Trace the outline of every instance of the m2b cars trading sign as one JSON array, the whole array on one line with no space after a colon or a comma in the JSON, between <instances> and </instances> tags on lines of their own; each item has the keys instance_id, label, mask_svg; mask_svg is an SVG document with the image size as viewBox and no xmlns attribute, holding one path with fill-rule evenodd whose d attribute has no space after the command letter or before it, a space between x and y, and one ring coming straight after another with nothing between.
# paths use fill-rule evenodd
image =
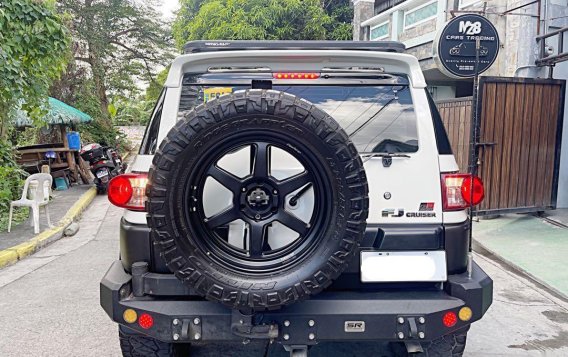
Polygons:
<instances>
[{"instance_id":1,"label":"m2b cars trading sign","mask_svg":"<svg viewBox=\"0 0 568 357\"><path fill-rule=\"evenodd\" d=\"M445 74L452 77L465 78L476 76L476 41L478 37L480 42L477 71L478 75L490 67L494 62L497 56L500 44L498 34L496 29L491 22L481 15L473 14L467 14L452 18L438 34L437 41L434 46L436 53L434 57L440 70Z\"/></svg>"}]
</instances>

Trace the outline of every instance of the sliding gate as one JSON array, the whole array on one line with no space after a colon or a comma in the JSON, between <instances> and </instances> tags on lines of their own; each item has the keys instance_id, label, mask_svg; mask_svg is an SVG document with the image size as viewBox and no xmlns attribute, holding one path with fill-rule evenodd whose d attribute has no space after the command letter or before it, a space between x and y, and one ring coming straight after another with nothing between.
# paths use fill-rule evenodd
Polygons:
<instances>
[{"instance_id":1,"label":"sliding gate","mask_svg":"<svg viewBox=\"0 0 568 357\"><path fill-rule=\"evenodd\" d=\"M476 214L481 215L543 211L555 208L557 195L565 88L565 80L492 77L480 77L480 84L478 110L479 116L479 135L476 141L478 174L485 184L485 198ZM471 139L471 98L459 98L447 101L440 101L438 105L455 155L462 172L466 172L469 159L469 150Z\"/></svg>"}]
</instances>

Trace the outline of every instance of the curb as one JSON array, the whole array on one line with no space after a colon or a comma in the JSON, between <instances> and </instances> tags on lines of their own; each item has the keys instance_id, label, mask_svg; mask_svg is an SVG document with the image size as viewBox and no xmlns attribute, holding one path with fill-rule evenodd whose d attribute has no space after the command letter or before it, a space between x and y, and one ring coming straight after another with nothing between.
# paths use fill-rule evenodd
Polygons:
<instances>
[{"instance_id":1,"label":"curb","mask_svg":"<svg viewBox=\"0 0 568 357\"><path fill-rule=\"evenodd\" d=\"M505 269L530 281L556 298L564 302L568 303L568 296L556 288L553 287L544 281L510 261L488 248L474 238L473 241L472 247L475 252L501 265Z\"/></svg>"},{"instance_id":2,"label":"curb","mask_svg":"<svg viewBox=\"0 0 568 357\"><path fill-rule=\"evenodd\" d=\"M76 219L93 200L96 196L97 192L95 187L91 187L75 202L60 221L53 227L47 229L27 241L6 249L0 251L0 269L1 269L22 259L32 254L43 247L61 238L63 230Z\"/></svg>"}]
</instances>

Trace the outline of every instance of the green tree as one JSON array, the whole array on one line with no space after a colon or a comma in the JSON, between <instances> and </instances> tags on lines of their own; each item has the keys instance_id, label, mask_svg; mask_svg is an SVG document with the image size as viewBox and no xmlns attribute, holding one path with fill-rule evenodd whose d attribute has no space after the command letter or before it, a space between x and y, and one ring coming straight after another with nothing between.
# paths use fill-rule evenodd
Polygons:
<instances>
[{"instance_id":1,"label":"green tree","mask_svg":"<svg viewBox=\"0 0 568 357\"><path fill-rule=\"evenodd\" d=\"M192 1L184 0L174 26L174 36L177 46L181 47L188 40L211 39L246 40L256 39L261 40L273 40L282 39L291 40L326 39L326 27L332 23L333 19L325 12L321 2L317 0L224 0Z\"/></svg>"},{"instance_id":2,"label":"green tree","mask_svg":"<svg viewBox=\"0 0 568 357\"><path fill-rule=\"evenodd\" d=\"M160 72L159 72L154 81L150 83L146 90L145 96L145 100L154 103L156 103L164 85L167 78L168 73L170 67L169 66L165 68Z\"/></svg>"},{"instance_id":3,"label":"green tree","mask_svg":"<svg viewBox=\"0 0 568 357\"><path fill-rule=\"evenodd\" d=\"M263 1L215 0L180 0L181 7L173 27L176 45L181 48L186 41L200 39L251 39L268 40L273 39L294 40L317 39L348 40L352 39L352 25L353 11L350 5L350 0L289 0L281 1L267 0Z\"/></svg>"},{"instance_id":4,"label":"green tree","mask_svg":"<svg viewBox=\"0 0 568 357\"><path fill-rule=\"evenodd\" d=\"M333 40L352 40L353 32L352 28L353 10L350 4L350 0L322 0L322 5L327 14L333 19L330 24L326 25L327 38Z\"/></svg>"},{"instance_id":5,"label":"green tree","mask_svg":"<svg viewBox=\"0 0 568 357\"><path fill-rule=\"evenodd\" d=\"M166 64L170 60L171 34L169 28L155 8L155 1L149 0L60 0L61 11L70 13L72 20L74 59L88 65L100 107L101 119L110 125L110 118L108 107L111 101L109 97L125 91L131 92L136 90L139 82L149 82L155 79L155 68Z\"/></svg>"},{"instance_id":6,"label":"green tree","mask_svg":"<svg viewBox=\"0 0 568 357\"><path fill-rule=\"evenodd\" d=\"M65 67L68 51L68 33L61 17L56 13L54 1L17 0L19 1L0 1L0 139L6 137L10 112L19 105L30 114L32 118L39 118L47 101L47 96L50 84L60 73Z\"/></svg>"}]
</instances>

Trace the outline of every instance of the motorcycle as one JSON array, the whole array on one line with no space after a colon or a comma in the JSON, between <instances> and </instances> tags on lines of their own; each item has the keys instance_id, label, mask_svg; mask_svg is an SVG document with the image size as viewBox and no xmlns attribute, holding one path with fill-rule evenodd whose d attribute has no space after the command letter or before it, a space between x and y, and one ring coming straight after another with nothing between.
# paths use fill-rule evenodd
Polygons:
<instances>
[{"instance_id":1,"label":"motorcycle","mask_svg":"<svg viewBox=\"0 0 568 357\"><path fill-rule=\"evenodd\" d=\"M97 143L93 143L85 146L81 149L80 154L83 159L89 163L90 170L94 176L94 182L97 189L97 193L106 193L108 182L114 177L125 172L126 166L117 150L111 147L103 146Z\"/></svg>"}]
</instances>

